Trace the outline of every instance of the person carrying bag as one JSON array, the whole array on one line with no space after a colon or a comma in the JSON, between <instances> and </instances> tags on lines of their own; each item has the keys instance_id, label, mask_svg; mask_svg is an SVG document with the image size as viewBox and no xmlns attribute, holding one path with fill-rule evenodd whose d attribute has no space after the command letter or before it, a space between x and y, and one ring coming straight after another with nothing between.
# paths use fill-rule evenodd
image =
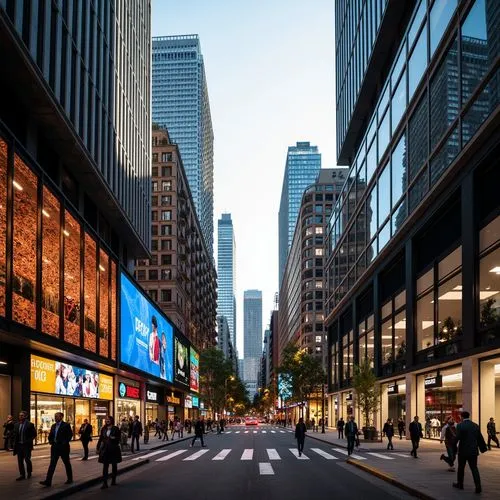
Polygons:
<instances>
[{"instance_id":1,"label":"person carrying bag","mask_svg":"<svg viewBox=\"0 0 500 500\"><path fill-rule=\"evenodd\" d=\"M121 432L119 428L114 425L114 419L112 416L108 416L105 421L106 425L102 428L96 449L99 455L98 461L103 464L103 484L100 489L104 489L108 488L108 480L109 466L111 463L112 469L111 484L112 486L116 485L117 468L117 464L121 462L122 458L120 446Z\"/></svg>"}]
</instances>

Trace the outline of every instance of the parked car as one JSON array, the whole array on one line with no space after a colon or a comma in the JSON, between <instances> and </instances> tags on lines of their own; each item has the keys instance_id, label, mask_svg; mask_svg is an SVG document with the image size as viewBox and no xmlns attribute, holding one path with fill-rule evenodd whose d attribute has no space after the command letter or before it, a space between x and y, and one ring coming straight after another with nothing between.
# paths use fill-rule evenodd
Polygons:
<instances>
[{"instance_id":1,"label":"parked car","mask_svg":"<svg viewBox=\"0 0 500 500\"><path fill-rule=\"evenodd\" d=\"M258 421L257 418L251 417L247 417L245 421L245 425L258 425Z\"/></svg>"}]
</instances>

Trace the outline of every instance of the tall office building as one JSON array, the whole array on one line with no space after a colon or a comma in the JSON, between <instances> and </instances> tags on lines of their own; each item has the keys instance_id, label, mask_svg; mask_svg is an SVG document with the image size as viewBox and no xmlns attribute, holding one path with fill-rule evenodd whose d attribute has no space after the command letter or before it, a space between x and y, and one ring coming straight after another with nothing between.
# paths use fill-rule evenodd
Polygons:
<instances>
[{"instance_id":1,"label":"tall office building","mask_svg":"<svg viewBox=\"0 0 500 500\"><path fill-rule=\"evenodd\" d=\"M235 254L236 248L232 219L231 214L227 213L222 215L218 222L218 253L217 264L218 286L218 301L217 314L225 316L228 324L231 342L236 348L236 301L235 297L236 273L236 258Z\"/></svg>"},{"instance_id":2,"label":"tall office building","mask_svg":"<svg viewBox=\"0 0 500 500\"><path fill-rule=\"evenodd\" d=\"M167 128L172 139L179 147L202 230L209 252L213 256L213 134L207 85L203 58L199 39L197 35L153 37L152 52L152 118L154 123Z\"/></svg>"},{"instance_id":3,"label":"tall office building","mask_svg":"<svg viewBox=\"0 0 500 500\"><path fill-rule=\"evenodd\" d=\"M321 155L318 151L317 146L311 146L309 142L297 142L295 146L290 146L288 150L283 180L279 213L279 285L281 285L284 270L288 254L292 241L299 209L304 189L315 181L321 167Z\"/></svg>"},{"instance_id":4,"label":"tall office building","mask_svg":"<svg viewBox=\"0 0 500 500\"><path fill-rule=\"evenodd\" d=\"M34 2L0 1L0 56L5 75L0 80L0 415L15 414L20 408L30 408L30 420L43 432L37 433L37 443L44 442L54 411L64 411L66 420L77 427L86 417L96 430L102 425L102 414L121 415L122 404L114 405L118 372L117 354L120 269L124 269L134 257L146 256L150 245L151 210L150 29L150 0L105 0L98 2ZM99 384L99 391L93 391L93 405L78 388L78 380L86 374ZM142 416L140 402L136 401L130 410ZM125 368L120 366L120 376L126 376ZM69 391L72 379L76 385Z\"/></svg>"},{"instance_id":5,"label":"tall office building","mask_svg":"<svg viewBox=\"0 0 500 500\"><path fill-rule=\"evenodd\" d=\"M259 290L246 290L244 293L244 366L243 379L251 395L256 392L258 384L258 376L262 351L262 292Z\"/></svg>"},{"instance_id":6,"label":"tall office building","mask_svg":"<svg viewBox=\"0 0 500 500\"><path fill-rule=\"evenodd\" d=\"M500 419L500 205L498 196L500 141L500 82L498 74L500 2L491 0L457 0L365 2L361 5L340 0L336 2L337 147L338 163L349 165L349 176L328 223L326 277L326 326L329 338L329 421L355 413L352 382L354 367L366 361L380 380L381 408L375 424L379 429L387 418L410 420L417 412L422 420L436 419L442 422L450 415L457 417L461 408L466 408L484 429L490 416Z\"/></svg>"}]
</instances>

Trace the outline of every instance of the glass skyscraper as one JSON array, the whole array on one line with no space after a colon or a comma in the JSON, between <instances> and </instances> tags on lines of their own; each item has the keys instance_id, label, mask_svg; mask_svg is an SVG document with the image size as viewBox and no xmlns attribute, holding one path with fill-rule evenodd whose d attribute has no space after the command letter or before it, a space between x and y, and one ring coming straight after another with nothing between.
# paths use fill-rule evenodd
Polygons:
<instances>
[{"instance_id":1,"label":"glass skyscraper","mask_svg":"<svg viewBox=\"0 0 500 500\"><path fill-rule=\"evenodd\" d=\"M198 35L185 35L181 36L169 36L153 37L152 54L152 122L168 129L173 142L178 144L199 220L209 252L213 254L213 133L204 63Z\"/></svg>"},{"instance_id":2,"label":"glass skyscraper","mask_svg":"<svg viewBox=\"0 0 500 500\"><path fill-rule=\"evenodd\" d=\"M260 362L262 351L262 292L259 290L246 290L244 293L244 365L243 380L251 395L256 392Z\"/></svg>"},{"instance_id":3,"label":"glass skyscraper","mask_svg":"<svg viewBox=\"0 0 500 500\"><path fill-rule=\"evenodd\" d=\"M217 315L226 317L227 322L230 334L230 338L234 348L236 348L236 312L235 289L236 272L235 257L236 248L231 214L227 213L222 215L218 222L218 264L217 268L218 278L218 300Z\"/></svg>"},{"instance_id":4,"label":"glass skyscraper","mask_svg":"<svg viewBox=\"0 0 500 500\"><path fill-rule=\"evenodd\" d=\"M288 150L284 176L283 181L279 214L279 284L281 285L283 275L289 250L292 242L294 231L303 193L305 188L314 183L321 167L321 155L318 151L317 146L311 146L309 142L297 142L295 146L290 146Z\"/></svg>"}]
</instances>

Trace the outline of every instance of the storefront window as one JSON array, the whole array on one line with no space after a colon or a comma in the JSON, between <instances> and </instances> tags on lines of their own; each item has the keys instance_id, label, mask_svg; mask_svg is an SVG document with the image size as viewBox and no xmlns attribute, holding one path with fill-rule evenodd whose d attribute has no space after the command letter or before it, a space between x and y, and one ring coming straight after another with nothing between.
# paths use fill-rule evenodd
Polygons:
<instances>
[{"instance_id":1,"label":"storefront window","mask_svg":"<svg viewBox=\"0 0 500 500\"><path fill-rule=\"evenodd\" d=\"M7 225L6 212L7 180L7 145L4 141L0 139L0 316L5 316L5 304L6 282L6 229Z\"/></svg>"},{"instance_id":2,"label":"storefront window","mask_svg":"<svg viewBox=\"0 0 500 500\"><path fill-rule=\"evenodd\" d=\"M418 299L417 304L417 350L422 350L431 347L434 343L434 304L433 293L429 293Z\"/></svg>"},{"instance_id":3,"label":"storefront window","mask_svg":"<svg viewBox=\"0 0 500 500\"><path fill-rule=\"evenodd\" d=\"M398 432L397 427L397 423L400 418L405 419L406 413L406 387L405 380L403 379L387 384L387 417L392 419L394 423L394 428L396 433Z\"/></svg>"},{"instance_id":4,"label":"storefront window","mask_svg":"<svg viewBox=\"0 0 500 500\"><path fill-rule=\"evenodd\" d=\"M99 293L100 297L100 310L99 333L99 340L100 344L99 349L100 354L105 357L109 357L108 346L109 348L109 325L108 321L109 313L109 257L101 248L100 253L99 271L100 281Z\"/></svg>"},{"instance_id":5,"label":"storefront window","mask_svg":"<svg viewBox=\"0 0 500 500\"><path fill-rule=\"evenodd\" d=\"M33 415L36 417L37 439L37 444L43 444L48 442L48 435L52 426L55 422L54 415L57 412L64 412L63 398L61 397L51 396L38 394L36 397L36 409Z\"/></svg>"},{"instance_id":6,"label":"storefront window","mask_svg":"<svg viewBox=\"0 0 500 500\"><path fill-rule=\"evenodd\" d=\"M381 311L383 319L381 333L382 355L382 365L390 365L395 362L404 364L406 357L406 313L405 309L406 303L406 294L404 290L396 295L390 300L384 304Z\"/></svg>"},{"instance_id":7,"label":"storefront window","mask_svg":"<svg viewBox=\"0 0 500 500\"><path fill-rule=\"evenodd\" d=\"M13 306L12 316L14 320L33 328L36 328L36 260L37 224L37 178L16 154L15 159L14 184L14 224L13 230L14 234L13 255Z\"/></svg>"},{"instance_id":8,"label":"storefront window","mask_svg":"<svg viewBox=\"0 0 500 500\"><path fill-rule=\"evenodd\" d=\"M140 415L140 401L137 400L119 399L116 402L116 417L115 422L121 422L124 417L128 420L129 417L133 417L136 415Z\"/></svg>"},{"instance_id":9,"label":"storefront window","mask_svg":"<svg viewBox=\"0 0 500 500\"><path fill-rule=\"evenodd\" d=\"M60 309L59 305L60 301L60 250L61 246L60 241L61 236L60 217L60 204L56 197L44 186L43 192L42 227L42 331L55 337L59 337L60 317Z\"/></svg>"},{"instance_id":10,"label":"storefront window","mask_svg":"<svg viewBox=\"0 0 500 500\"><path fill-rule=\"evenodd\" d=\"M359 353L358 357L359 363L368 362L373 368L374 362L374 318L371 314L367 319L363 320L359 325L358 329L359 341Z\"/></svg>"},{"instance_id":11,"label":"storefront window","mask_svg":"<svg viewBox=\"0 0 500 500\"><path fill-rule=\"evenodd\" d=\"M75 345L80 345L80 270L81 266L80 259L80 224L66 211L65 216L64 237L64 325L64 340Z\"/></svg>"},{"instance_id":12,"label":"storefront window","mask_svg":"<svg viewBox=\"0 0 500 500\"><path fill-rule=\"evenodd\" d=\"M438 342L444 342L452 339L461 333L462 329L461 325L462 317L462 277L460 273L440 286L438 290Z\"/></svg>"},{"instance_id":13,"label":"storefront window","mask_svg":"<svg viewBox=\"0 0 500 500\"><path fill-rule=\"evenodd\" d=\"M85 234L85 251L84 274L84 347L92 352L96 353L96 330L97 332L96 311L97 281L96 283L97 267L96 258L97 246L96 242L89 234Z\"/></svg>"}]
</instances>

